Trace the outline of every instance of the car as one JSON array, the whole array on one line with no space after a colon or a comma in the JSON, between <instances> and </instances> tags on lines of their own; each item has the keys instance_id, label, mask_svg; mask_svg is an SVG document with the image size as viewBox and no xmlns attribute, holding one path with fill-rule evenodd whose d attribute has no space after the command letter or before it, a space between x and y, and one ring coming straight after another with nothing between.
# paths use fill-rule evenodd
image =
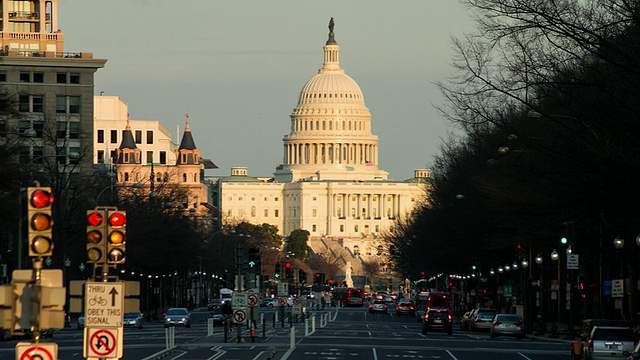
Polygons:
<instances>
[{"instance_id":1,"label":"car","mask_svg":"<svg viewBox=\"0 0 640 360\"><path fill-rule=\"evenodd\" d=\"M386 302L388 306L393 306L395 305L395 301L391 296L387 295L383 295L382 300L382 301Z\"/></svg>"},{"instance_id":2,"label":"car","mask_svg":"<svg viewBox=\"0 0 640 360\"><path fill-rule=\"evenodd\" d=\"M496 314L496 310L483 309L479 309L471 319L470 324L470 330L475 331L486 330L490 330L494 318Z\"/></svg>"},{"instance_id":3,"label":"car","mask_svg":"<svg viewBox=\"0 0 640 360\"><path fill-rule=\"evenodd\" d=\"M407 315L415 316L415 305L412 300L406 299L401 299L396 307L396 316Z\"/></svg>"},{"instance_id":4,"label":"car","mask_svg":"<svg viewBox=\"0 0 640 360\"><path fill-rule=\"evenodd\" d=\"M271 298L262 298L260 301L260 307L264 307L273 308L278 306L278 304L277 299Z\"/></svg>"},{"instance_id":5,"label":"car","mask_svg":"<svg viewBox=\"0 0 640 360\"><path fill-rule=\"evenodd\" d=\"M225 326L228 320L227 316L222 313L222 307L216 307L218 308L214 309L210 316L213 320L213 326Z\"/></svg>"},{"instance_id":6,"label":"car","mask_svg":"<svg viewBox=\"0 0 640 360\"><path fill-rule=\"evenodd\" d=\"M164 315L164 327L166 328L172 326L183 326L186 328L191 328L190 314L187 308L169 308Z\"/></svg>"},{"instance_id":7,"label":"car","mask_svg":"<svg viewBox=\"0 0 640 360\"><path fill-rule=\"evenodd\" d=\"M448 335L452 335L453 331L453 323L452 316L451 312L447 309L441 309L431 309L426 312L423 319L422 333L426 335L430 331L436 330L437 331L446 331Z\"/></svg>"},{"instance_id":8,"label":"car","mask_svg":"<svg viewBox=\"0 0 640 360\"><path fill-rule=\"evenodd\" d=\"M376 300L370 304L368 309L369 313L373 313L380 312L386 313L388 312L387 307L388 307L387 302L386 302L382 300Z\"/></svg>"},{"instance_id":9,"label":"car","mask_svg":"<svg viewBox=\"0 0 640 360\"><path fill-rule=\"evenodd\" d=\"M582 353L584 348L588 347L588 339L591 333L592 329L596 326L603 326L626 327L631 327L631 322L627 320L613 319L584 319L582 322L581 332L580 330L579 338L572 341L571 351L571 355L572 359L579 360L583 359Z\"/></svg>"},{"instance_id":10,"label":"car","mask_svg":"<svg viewBox=\"0 0 640 360\"><path fill-rule=\"evenodd\" d=\"M594 326L590 333L582 350L584 359L589 360L595 360L615 358L621 358L625 353L629 354L633 351L635 343L635 336L631 327L611 326Z\"/></svg>"},{"instance_id":11,"label":"car","mask_svg":"<svg viewBox=\"0 0 640 360\"><path fill-rule=\"evenodd\" d=\"M515 314L496 314L492 322L490 330L490 337L495 338L499 336L514 336L519 339L523 339L525 336L525 330L523 324L523 319L519 315Z\"/></svg>"},{"instance_id":12,"label":"car","mask_svg":"<svg viewBox=\"0 0 640 360\"><path fill-rule=\"evenodd\" d=\"M142 313L138 312L132 312L130 313L125 313L123 317L123 327L134 327L140 329L144 328L143 327L142 320L143 322L143 317Z\"/></svg>"},{"instance_id":13,"label":"car","mask_svg":"<svg viewBox=\"0 0 640 360\"><path fill-rule=\"evenodd\" d=\"M220 299L210 299L208 302L207 306L207 310L210 311L211 311L219 307L221 307L224 302L224 300Z\"/></svg>"}]
</instances>

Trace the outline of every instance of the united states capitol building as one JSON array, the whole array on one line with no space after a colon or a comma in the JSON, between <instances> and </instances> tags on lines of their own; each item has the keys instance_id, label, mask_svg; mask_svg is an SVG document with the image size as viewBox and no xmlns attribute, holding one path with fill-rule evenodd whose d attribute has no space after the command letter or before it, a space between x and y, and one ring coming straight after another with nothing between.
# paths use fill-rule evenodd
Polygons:
<instances>
[{"instance_id":1,"label":"united states capitol building","mask_svg":"<svg viewBox=\"0 0 640 360\"><path fill-rule=\"evenodd\" d=\"M322 67L302 88L295 108L290 116L290 132L283 137L283 159L271 176L250 176L247 167L233 167L229 176L212 178L213 205L220 209L222 222L245 221L256 224L268 223L277 227L284 238L297 228L310 232L310 246L313 252L336 257L352 268L354 274L362 273L362 261L376 256L383 264L388 254L380 239L381 232L393 224L395 220L405 216L416 206L425 200L430 174L428 169L415 169L413 177L404 181L392 181L378 163L379 139L372 132L372 116L365 104L363 93L357 83L340 68L339 60L340 48L336 42L331 21L329 36L323 48L324 58Z\"/></svg>"}]
</instances>

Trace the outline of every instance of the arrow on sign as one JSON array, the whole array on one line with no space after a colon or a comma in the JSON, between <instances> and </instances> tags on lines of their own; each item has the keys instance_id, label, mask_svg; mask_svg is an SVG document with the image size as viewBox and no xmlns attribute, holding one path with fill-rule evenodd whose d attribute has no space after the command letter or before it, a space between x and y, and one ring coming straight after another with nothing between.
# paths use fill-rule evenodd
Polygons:
<instances>
[{"instance_id":1,"label":"arrow on sign","mask_svg":"<svg viewBox=\"0 0 640 360\"><path fill-rule=\"evenodd\" d=\"M100 348L104 345L108 350L109 346L109 338L105 335L101 335L98 340L96 344L97 349L102 349Z\"/></svg>"},{"instance_id":2,"label":"arrow on sign","mask_svg":"<svg viewBox=\"0 0 640 360\"><path fill-rule=\"evenodd\" d=\"M116 296L118 293L114 286L109 293L111 295L112 299L112 305L110 306L115 307L116 305Z\"/></svg>"}]
</instances>

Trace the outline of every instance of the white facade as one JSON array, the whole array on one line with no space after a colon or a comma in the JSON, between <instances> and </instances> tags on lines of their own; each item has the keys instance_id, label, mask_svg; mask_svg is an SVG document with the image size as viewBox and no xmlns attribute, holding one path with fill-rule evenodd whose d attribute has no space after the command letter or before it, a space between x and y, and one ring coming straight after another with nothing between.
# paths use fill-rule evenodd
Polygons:
<instances>
[{"instance_id":1,"label":"white facade","mask_svg":"<svg viewBox=\"0 0 640 360\"><path fill-rule=\"evenodd\" d=\"M380 233L398 219L407 215L425 199L430 173L428 169L416 169L413 178L406 181L389 181L387 172L378 168L378 137L372 134L371 117L360 88L339 66L339 48L331 31L325 47L323 67L304 86L298 99L298 104L291 114L290 133L283 137L284 149L283 163L277 166L273 178L250 177L245 167L232 168L231 176L214 179L214 203L221 210L223 221L246 221L256 224L268 223L278 227L282 235L286 236L297 229L310 231L310 247L316 253L330 253L350 264L355 274L362 272L361 261L369 256L384 256L384 250L377 239Z\"/></svg>"},{"instance_id":2,"label":"white facade","mask_svg":"<svg viewBox=\"0 0 640 360\"><path fill-rule=\"evenodd\" d=\"M110 163L109 159L114 159L116 150L122 141L122 137L129 117L128 104L117 96L94 96L94 151L93 164ZM171 133L159 120L130 120L131 130L137 147L141 149L142 159L142 164L176 164L176 153L178 145L172 141Z\"/></svg>"}]
</instances>

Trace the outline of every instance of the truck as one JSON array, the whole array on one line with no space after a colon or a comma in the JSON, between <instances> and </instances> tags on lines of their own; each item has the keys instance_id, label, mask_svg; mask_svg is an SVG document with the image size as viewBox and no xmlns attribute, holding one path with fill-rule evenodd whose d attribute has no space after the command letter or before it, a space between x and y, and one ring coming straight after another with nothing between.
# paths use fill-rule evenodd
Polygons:
<instances>
[{"instance_id":1,"label":"truck","mask_svg":"<svg viewBox=\"0 0 640 360\"><path fill-rule=\"evenodd\" d=\"M220 298L218 299L210 299L207 306L208 311L213 311L215 308L220 307L226 303L227 302L231 302L232 298L233 290L226 288L221 288L220 291Z\"/></svg>"}]
</instances>

